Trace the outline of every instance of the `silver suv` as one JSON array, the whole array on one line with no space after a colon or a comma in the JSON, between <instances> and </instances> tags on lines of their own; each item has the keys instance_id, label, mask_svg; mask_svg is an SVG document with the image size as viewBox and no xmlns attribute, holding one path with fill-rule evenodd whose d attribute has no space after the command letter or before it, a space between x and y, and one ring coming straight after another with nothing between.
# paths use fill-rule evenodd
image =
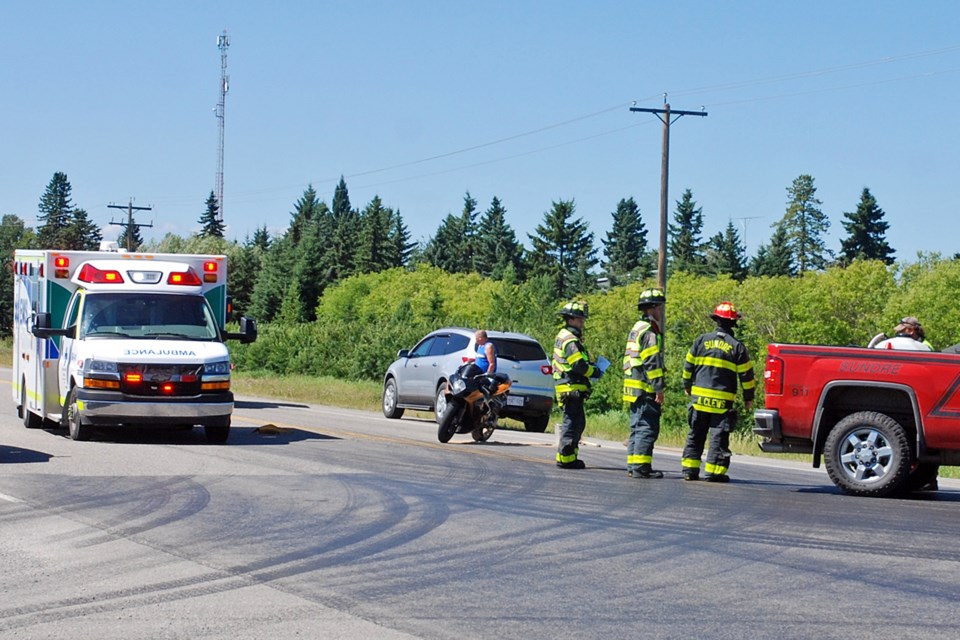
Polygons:
<instances>
[{"instance_id":1,"label":"silver suv","mask_svg":"<svg viewBox=\"0 0 960 640\"><path fill-rule=\"evenodd\" d=\"M406 409L435 411L438 419L446 405L444 394L446 381L464 362L476 356L475 330L461 327L448 327L431 332L410 349L399 350L397 361L392 363L385 374L382 407L384 415L389 418L400 418ZM513 383L502 416L522 421L527 431L543 432L548 425L554 400L554 384L551 367L543 348L533 337L520 333L488 331L488 338L495 345L497 353L497 371L509 375Z\"/></svg>"}]
</instances>

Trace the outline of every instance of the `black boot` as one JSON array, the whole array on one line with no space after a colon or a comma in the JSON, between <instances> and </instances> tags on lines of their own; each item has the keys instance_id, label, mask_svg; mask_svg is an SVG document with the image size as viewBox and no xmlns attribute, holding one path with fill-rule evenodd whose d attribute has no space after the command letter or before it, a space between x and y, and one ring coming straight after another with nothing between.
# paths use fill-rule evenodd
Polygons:
<instances>
[{"instance_id":1,"label":"black boot","mask_svg":"<svg viewBox=\"0 0 960 640\"><path fill-rule=\"evenodd\" d=\"M631 471L631 477L640 479L663 478L663 473L658 470L653 470L651 464L642 464Z\"/></svg>"},{"instance_id":2,"label":"black boot","mask_svg":"<svg viewBox=\"0 0 960 640\"><path fill-rule=\"evenodd\" d=\"M581 460L578 459L571 462L565 463L557 461L556 466L564 469L585 469L585 463Z\"/></svg>"}]
</instances>

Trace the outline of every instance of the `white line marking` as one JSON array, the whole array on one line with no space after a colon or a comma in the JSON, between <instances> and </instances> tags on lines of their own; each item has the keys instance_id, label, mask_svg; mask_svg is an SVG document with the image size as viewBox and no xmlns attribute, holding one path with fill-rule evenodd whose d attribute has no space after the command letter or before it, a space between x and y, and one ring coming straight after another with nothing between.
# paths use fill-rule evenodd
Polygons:
<instances>
[{"instance_id":1,"label":"white line marking","mask_svg":"<svg viewBox=\"0 0 960 640\"><path fill-rule=\"evenodd\" d=\"M22 503L23 501L17 498L1 493L0 494L0 499L13 503Z\"/></svg>"}]
</instances>

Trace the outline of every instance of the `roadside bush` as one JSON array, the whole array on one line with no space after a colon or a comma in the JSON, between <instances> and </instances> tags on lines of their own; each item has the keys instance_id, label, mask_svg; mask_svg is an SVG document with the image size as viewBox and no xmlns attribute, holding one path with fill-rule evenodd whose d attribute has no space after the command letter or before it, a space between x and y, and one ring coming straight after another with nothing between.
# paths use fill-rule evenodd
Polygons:
<instances>
[{"instance_id":1,"label":"roadside bush","mask_svg":"<svg viewBox=\"0 0 960 640\"><path fill-rule=\"evenodd\" d=\"M758 407L763 403L762 377L767 347L770 342L863 345L879 331L889 331L903 315L916 315L924 324L932 341L941 348L960 341L960 308L954 302L954 293L960 289L960 261L931 257L919 264L897 269L878 262L860 261L795 278L748 278L741 283L726 277L708 277L679 272L670 276L666 313L665 356L667 386L663 428L685 430L687 401L682 391L681 376L686 354L696 335L714 328L709 316L717 302L731 300L744 315L737 332L754 360ZM528 333L540 341L549 356L561 321L557 313L563 301L554 298L550 279L540 278L521 283L487 280L475 274L452 274L422 264L413 270L398 269L354 276L326 289L318 304L316 322L296 325L261 323L259 341L250 345L232 345L234 363L243 370L267 370L282 374L328 375L351 380L379 381L399 349L410 349L425 333L444 326L462 326ZM635 303L642 289L654 285L645 281L583 296L591 307L584 340L593 358L602 354L611 361L610 370L596 385L587 406L589 412L627 419L621 397L623 349L628 331L639 316ZM747 432L752 426L749 415L742 412L739 431Z\"/></svg>"}]
</instances>

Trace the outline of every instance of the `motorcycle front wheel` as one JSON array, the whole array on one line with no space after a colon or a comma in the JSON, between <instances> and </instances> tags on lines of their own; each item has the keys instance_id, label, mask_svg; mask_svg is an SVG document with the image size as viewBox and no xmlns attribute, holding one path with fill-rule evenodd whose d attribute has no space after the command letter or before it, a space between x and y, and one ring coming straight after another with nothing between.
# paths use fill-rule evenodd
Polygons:
<instances>
[{"instance_id":1,"label":"motorcycle front wheel","mask_svg":"<svg viewBox=\"0 0 960 640\"><path fill-rule=\"evenodd\" d=\"M460 420L462 416L463 401L458 398L453 398L447 403L439 421L438 432L438 440L442 443L447 443L458 430Z\"/></svg>"}]
</instances>

